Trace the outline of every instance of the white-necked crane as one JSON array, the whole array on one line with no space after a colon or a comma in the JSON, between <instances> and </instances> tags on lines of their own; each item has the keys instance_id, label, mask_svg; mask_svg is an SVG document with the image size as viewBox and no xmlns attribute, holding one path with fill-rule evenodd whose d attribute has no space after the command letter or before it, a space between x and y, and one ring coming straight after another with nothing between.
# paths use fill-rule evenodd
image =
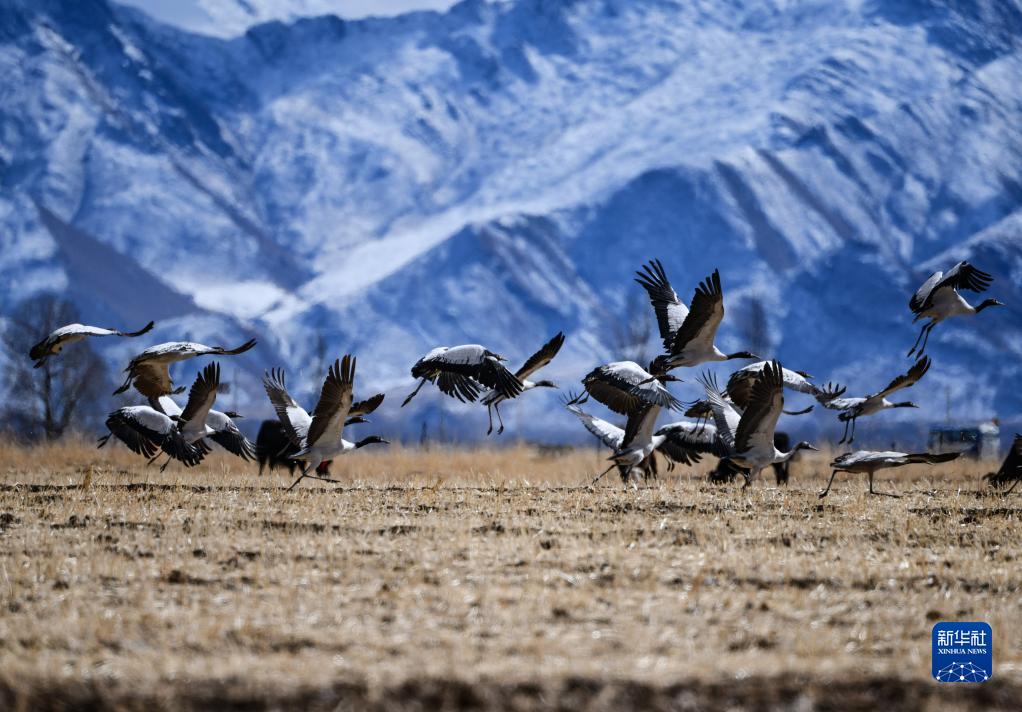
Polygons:
<instances>
[{"instance_id":1,"label":"white-necked crane","mask_svg":"<svg viewBox=\"0 0 1022 712\"><path fill-rule=\"evenodd\" d=\"M629 415L651 405L677 410L682 407L682 403L668 391L664 383L669 382L680 382L681 379L669 374L656 376L632 361L618 361L599 366L584 377L582 383L587 394L613 411L623 415Z\"/></svg>"},{"instance_id":2,"label":"white-necked crane","mask_svg":"<svg viewBox=\"0 0 1022 712\"><path fill-rule=\"evenodd\" d=\"M115 329L92 326L76 323L63 326L53 331L44 339L32 347L29 353L30 358L35 361L34 368L40 368L50 356L54 356L60 353L64 347L70 344L81 341L89 337L117 336L128 337L138 337L151 331L155 322L151 321L139 331L126 332Z\"/></svg>"},{"instance_id":3,"label":"white-necked crane","mask_svg":"<svg viewBox=\"0 0 1022 712\"><path fill-rule=\"evenodd\" d=\"M647 478L656 472L655 461L652 453L657 450L667 457L671 470L675 464L694 464L700 461L701 454L714 452L715 426L703 426L690 422L677 422L662 426L653 433L651 440L653 448L638 465L643 468ZM578 403L584 402L578 395L570 394L564 399L564 406L577 417L590 432L617 454L626 450L625 445L626 430L582 410ZM634 465L616 462L623 481L627 482ZM647 406L643 406L638 412L644 414Z\"/></svg>"},{"instance_id":4,"label":"white-necked crane","mask_svg":"<svg viewBox=\"0 0 1022 712\"><path fill-rule=\"evenodd\" d=\"M787 452L779 451L774 444L774 431L784 404L784 379L781 365L775 360L766 365L751 389L748 404L744 412L739 413L723 391L719 388L711 375L705 373L701 379L712 410L717 430L717 456L728 458L735 464L749 471L743 473L746 488L763 468L769 465L788 461L801 449L817 450L809 443L803 440Z\"/></svg>"},{"instance_id":5,"label":"white-necked crane","mask_svg":"<svg viewBox=\"0 0 1022 712\"><path fill-rule=\"evenodd\" d=\"M910 357L917 349L919 357L924 353L930 333L937 324L952 316L972 316L991 306L1000 306L1004 304L996 299L987 299L974 307L963 298L958 291L964 289L980 293L986 290L993 280L992 276L976 268L966 261L958 263L946 273L939 271L933 273L911 298L909 305L915 316L913 323L921 319L930 319L922 328L913 347L907 352Z\"/></svg>"},{"instance_id":6,"label":"white-necked crane","mask_svg":"<svg viewBox=\"0 0 1022 712\"><path fill-rule=\"evenodd\" d=\"M1011 486L1003 494L1010 494L1022 479L1022 434L1016 434L1009 452L998 471L985 475L984 478L990 486L1002 488L1012 482Z\"/></svg>"},{"instance_id":7,"label":"white-necked crane","mask_svg":"<svg viewBox=\"0 0 1022 712\"><path fill-rule=\"evenodd\" d=\"M402 403L402 407L408 404L427 382L435 383L442 392L463 402L476 402L482 386L491 389L504 399L513 399L523 391L523 383L502 364L505 358L476 343L450 347L439 347L432 350L420 359L411 369L412 378L421 379L419 384Z\"/></svg>"},{"instance_id":8,"label":"white-necked crane","mask_svg":"<svg viewBox=\"0 0 1022 712\"><path fill-rule=\"evenodd\" d=\"M902 407L918 408L912 401L893 402L886 397L899 390L910 387L923 377L930 367L931 361L928 356L922 356L906 373L894 378L882 391L863 397L842 397L828 400L818 397L820 403L826 408L840 411L839 418L845 425L844 433L839 443L854 442L855 426L857 418L874 414L883 410Z\"/></svg>"},{"instance_id":9,"label":"white-necked crane","mask_svg":"<svg viewBox=\"0 0 1022 712\"><path fill-rule=\"evenodd\" d=\"M715 346L716 334L724 316L724 305L719 270L715 271L696 288L689 308L682 303L670 283L660 261L654 258L637 275L636 281L646 290L656 315L661 337L667 354L656 357L650 370L655 376L677 367L690 367L713 361L723 361L733 359L758 359L756 355L746 351L725 354Z\"/></svg>"},{"instance_id":10,"label":"white-necked crane","mask_svg":"<svg viewBox=\"0 0 1022 712\"><path fill-rule=\"evenodd\" d=\"M170 364L196 357L208 355L224 356L241 354L255 346L257 340L251 339L235 349L227 349L221 346L208 346L193 342L169 342L149 347L133 358L125 370L128 374L123 385L114 391L115 395L124 392L133 384L142 395L148 398L155 398L173 393L173 382L169 373Z\"/></svg>"},{"instance_id":11,"label":"white-necked crane","mask_svg":"<svg viewBox=\"0 0 1022 712\"><path fill-rule=\"evenodd\" d=\"M916 463L927 464L936 464L950 461L955 459L963 453L955 452L938 454L924 453L907 453L892 451L857 451L841 455L834 459L831 464L833 471L826 489L818 495L821 499L829 493L837 472L862 473L868 474L870 494L887 496L896 498L901 496L896 494L878 492L873 489L874 474L877 470L898 467Z\"/></svg>"},{"instance_id":12,"label":"white-necked crane","mask_svg":"<svg viewBox=\"0 0 1022 712\"><path fill-rule=\"evenodd\" d=\"M142 441L146 439L160 446L161 450L168 455L168 460L160 467L162 472L172 459L178 459L188 467L198 464L211 449L202 439L215 433L213 429L206 425L206 419L215 400L219 383L219 365L215 362L206 366L197 376L190 390L186 406L180 414L169 414L150 405L125 407L111 413L106 422L108 430L136 453L154 452L148 455L150 462L159 454L146 447ZM100 439L98 447L102 447L111 436L107 435Z\"/></svg>"},{"instance_id":13,"label":"white-necked crane","mask_svg":"<svg viewBox=\"0 0 1022 712\"><path fill-rule=\"evenodd\" d=\"M288 489L292 489L305 477L335 482L331 479L312 474L320 464L370 444L387 444L387 440L375 435L369 436L356 442L347 441L342 437L344 425L352 418L366 415L374 411L383 402L384 394L378 394L364 401L352 402L356 360L352 355L346 355L331 366L323 384L318 402L311 416L287 392L283 369L277 369L265 374L263 381L264 387L287 436L299 450L288 457L308 463L300 475Z\"/></svg>"},{"instance_id":14,"label":"white-necked crane","mask_svg":"<svg viewBox=\"0 0 1022 712\"><path fill-rule=\"evenodd\" d=\"M549 380L530 381L528 377L545 366L556 356L563 344L565 338L563 333L559 332L535 353L513 374L522 383L522 393L537 388L557 388L556 384ZM487 406L489 424L487 435L493 431L493 412L496 412L499 424L498 435L504 431L504 426L498 406L507 399L496 390L492 389L481 397L481 402Z\"/></svg>"}]
</instances>

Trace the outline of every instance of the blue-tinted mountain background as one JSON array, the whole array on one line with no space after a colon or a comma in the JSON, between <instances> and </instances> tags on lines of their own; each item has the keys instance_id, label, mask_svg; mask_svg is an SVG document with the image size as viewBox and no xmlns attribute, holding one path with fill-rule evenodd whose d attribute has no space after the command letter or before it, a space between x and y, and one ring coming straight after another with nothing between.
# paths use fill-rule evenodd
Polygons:
<instances>
[{"instance_id":1,"label":"blue-tinted mountain background","mask_svg":"<svg viewBox=\"0 0 1022 712\"><path fill-rule=\"evenodd\" d=\"M684 1L622 0L460 2L449 9L354 21L295 13L226 38L192 33L105 0L0 0L0 317L37 292L56 290L72 298L87 323L135 328L155 318L157 330L141 339L94 344L117 372L143 345L184 338L231 346L257 335L258 348L225 364L233 405L254 417L271 415L258 381L264 367L285 365L303 401L318 390L320 355L358 354L358 393L388 391L377 430L415 437L425 419L465 438L483 437L486 411L426 393L401 411L412 362L434 345L481 342L518 363L560 329L568 336L563 352L544 374L572 387L594 365L626 355L617 322L654 319L632 272L650 257L660 257L683 300L712 269L720 268L728 311L719 341L727 351L746 347L748 314L758 302L767 316L768 350L789 366L848 384L851 396L877 390L912 363L904 355L917 333L906 302L930 272L966 258L996 277L990 292L1009 306L940 325L929 342L934 368L907 396L925 407L877 415L859 428L862 439L886 438L889 424L919 439L932 422L973 422L999 415L1006 433L1019 427L1022 395L1022 4L1013 0ZM506 406L507 437L555 440L586 437L549 391ZM785 422L790 432L818 436L839 433L833 412ZM700 395L690 371L675 391L687 401ZM201 362L191 361L172 371L178 383L189 383Z\"/></svg>"}]
</instances>

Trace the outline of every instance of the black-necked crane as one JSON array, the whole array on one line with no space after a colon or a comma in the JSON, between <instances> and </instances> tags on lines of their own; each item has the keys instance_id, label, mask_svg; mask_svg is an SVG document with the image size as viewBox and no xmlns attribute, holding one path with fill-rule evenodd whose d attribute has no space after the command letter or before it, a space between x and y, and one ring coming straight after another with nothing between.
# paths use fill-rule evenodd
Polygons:
<instances>
[{"instance_id":1,"label":"black-necked crane","mask_svg":"<svg viewBox=\"0 0 1022 712\"><path fill-rule=\"evenodd\" d=\"M654 432L654 439L662 436L663 440L655 450L665 455L669 464L669 470L673 470L675 464L690 465L700 462L702 454L713 454L716 450L716 427L712 424L687 421L678 421L663 425Z\"/></svg>"},{"instance_id":2,"label":"black-necked crane","mask_svg":"<svg viewBox=\"0 0 1022 712\"><path fill-rule=\"evenodd\" d=\"M771 361L762 371L751 390L747 407L740 414L710 375L704 375L701 379L712 410L718 436L716 440L718 456L727 458L749 472L743 472L746 488L763 468L769 465L788 461L801 449L817 450L809 443L803 440L787 452L778 450L774 444L774 431L784 404L784 379L781 365L776 361Z\"/></svg>"},{"instance_id":3,"label":"black-necked crane","mask_svg":"<svg viewBox=\"0 0 1022 712\"><path fill-rule=\"evenodd\" d=\"M208 438L232 454L244 460L257 460L256 446L240 431L233 419L241 419L242 415L234 411L220 411L210 407L205 418L205 429L201 430L195 425L190 426L186 438L190 443L203 438ZM162 396L157 399L149 399L150 406L173 418L184 417L182 408L169 396Z\"/></svg>"},{"instance_id":4,"label":"black-necked crane","mask_svg":"<svg viewBox=\"0 0 1022 712\"><path fill-rule=\"evenodd\" d=\"M1003 494L1010 494L1022 479L1022 434L1016 434L1009 452L1001 466L996 472L986 474L984 478L990 486L1002 488L1010 483L1012 484Z\"/></svg>"},{"instance_id":5,"label":"black-necked crane","mask_svg":"<svg viewBox=\"0 0 1022 712\"><path fill-rule=\"evenodd\" d=\"M90 337L116 336L127 337L138 337L151 331L155 323L151 321L139 331L126 332L111 328L97 327L76 323L63 326L53 331L45 338L31 348L29 354L30 358L35 361L34 368L40 368L50 356L54 356L60 353L67 345L78 342Z\"/></svg>"},{"instance_id":6,"label":"black-necked crane","mask_svg":"<svg viewBox=\"0 0 1022 712\"><path fill-rule=\"evenodd\" d=\"M613 411L623 415L629 415L651 405L677 410L682 407L682 403L668 391L664 384L668 382L681 382L680 378L667 374L656 376L632 361L619 361L602 365L594 369L581 380L587 394Z\"/></svg>"},{"instance_id":7,"label":"black-necked crane","mask_svg":"<svg viewBox=\"0 0 1022 712\"><path fill-rule=\"evenodd\" d=\"M513 374L522 383L522 393L537 388L555 388L559 387L552 381L548 380L529 381L529 376L545 366L556 356L563 344L565 338L563 333L559 332L535 353ZM504 426L498 406L507 399L496 390L492 389L481 397L480 401L487 406L489 424L487 435L493 431L493 412L496 412L499 424L498 435L504 431Z\"/></svg>"},{"instance_id":8,"label":"black-necked crane","mask_svg":"<svg viewBox=\"0 0 1022 712\"><path fill-rule=\"evenodd\" d=\"M263 381L265 390L288 437L299 450L290 457L307 463L300 476L287 490L293 489L305 476L335 483L337 481L312 474L320 464L370 444L387 444L386 440L374 434L355 442L346 441L342 436L344 427L349 418L368 415L383 402L384 394L378 394L364 401L352 402L356 360L352 355L346 355L331 366L323 384L318 402L311 416L287 392L283 369L277 369L265 375Z\"/></svg>"},{"instance_id":9,"label":"black-necked crane","mask_svg":"<svg viewBox=\"0 0 1022 712\"><path fill-rule=\"evenodd\" d=\"M744 367L731 374L726 387L725 396L740 414L747 408L754 384L770 361L761 361ZM785 387L791 390L811 395L821 401L832 400L839 397L845 392L845 388L829 384L825 387L821 387L811 382L809 374L803 371L796 371L782 367L782 375ZM705 421L713 417L712 410L708 399L694 401L689 406L683 415ZM811 405L801 410L782 410L784 415L804 415L813 411L815 407Z\"/></svg>"},{"instance_id":10,"label":"black-necked crane","mask_svg":"<svg viewBox=\"0 0 1022 712\"><path fill-rule=\"evenodd\" d=\"M156 398L173 393L173 382L169 373L170 364L200 356L211 355L220 356L237 355L247 351L255 346L257 340L251 339L235 349L227 349L221 346L208 346L193 342L169 342L149 347L133 358L125 370L128 374L123 385L114 392L115 395L124 392L132 385L146 398Z\"/></svg>"},{"instance_id":11,"label":"black-necked crane","mask_svg":"<svg viewBox=\"0 0 1022 712\"><path fill-rule=\"evenodd\" d=\"M411 369L412 378L421 379L419 384L402 403L402 407L408 404L427 382L435 383L444 394L464 402L476 402L482 386L491 389L504 399L513 399L522 392L523 386L520 380L503 365L505 358L479 344L468 344L451 347L439 347L432 350L420 359Z\"/></svg>"},{"instance_id":12,"label":"black-necked crane","mask_svg":"<svg viewBox=\"0 0 1022 712\"><path fill-rule=\"evenodd\" d=\"M211 449L202 439L215 433L205 422L215 400L219 383L219 365L215 362L206 366L197 376L190 390L185 408L179 413L167 413L151 405L125 407L111 413L106 422L109 431L136 453L147 454L151 461L158 455L153 447L146 447L144 441L149 440L151 444L157 444L168 457L161 470L166 468L171 459L177 459L189 467L198 464ZM111 436L107 435L99 441L98 447L102 447Z\"/></svg>"},{"instance_id":13,"label":"black-necked crane","mask_svg":"<svg viewBox=\"0 0 1022 712\"><path fill-rule=\"evenodd\" d=\"M653 259L637 275L636 281L646 290L654 309L666 353L654 360L650 370L656 376L673 368L697 366L704 363L734 359L758 359L756 355L744 350L725 355L715 344L716 334L724 316L724 306L719 270L715 270L696 289L689 307L682 303L671 285L659 260Z\"/></svg>"},{"instance_id":14,"label":"black-necked crane","mask_svg":"<svg viewBox=\"0 0 1022 712\"><path fill-rule=\"evenodd\" d=\"M147 405L122 407L110 413L105 423L110 432L99 439L97 447L102 448L113 435L128 447L131 451L144 456L151 461L155 459L161 451L189 467L199 464L206 454L204 449L187 442L177 428L175 421L165 414Z\"/></svg>"},{"instance_id":15,"label":"black-necked crane","mask_svg":"<svg viewBox=\"0 0 1022 712\"><path fill-rule=\"evenodd\" d=\"M912 401L892 402L887 397L895 392L912 386L923 377L930 367L931 361L928 356L922 356L906 373L894 378L882 391L863 397L845 397L828 399L818 396L819 402L826 408L840 411L839 418L845 425L844 433L839 443L852 443L854 439L856 420L860 417L871 415L886 409L899 408L918 408Z\"/></svg>"},{"instance_id":16,"label":"black-necked crane","mask_svg":"<svg viewBox=\"0 0 1022 712\"><path fill-rule=\"evenodd\" d=\"M950 461L955 459L963 453L955 452L938 454L924 453L907 453L892 451L856 451L841 455L834 459L831 464L833 471L826 489L818 495L821 499L829 493L837 472L866 473L869 479L869 494L880 495L898 498L900 495L875 491L873 485L875 472L881 469L899 467L911 464L936 464Z\"/></svg>"},{"instance_id":17,"label":"black-necked crane","mask_svg":"<svg viewBox=\"0 0 1022 712\"><path fill-rule=\"evenodd\" d=\"M745 366L731 374L727 383L727 394L735 404L744 410L747 406L755 382L770 363L769 361L761 361ZM801 393L807 394L821 400L832 400L841 396L846 388L829 384L823 388L811 382L809 374L803 371L797 371L782 367L782 376L785 388ZM813 411L813 405L803 410L795 411L783 411L788 415L801 415Z\"/></svg>"},{"instance_id":18,"label":"black-necked crane","mask_svg":"<svg viewBox=\"0 0 1022 712\"><path fill-rule=\"evenodd\" d=\"M648 462L654 451L660 450L672 461L686 464L699 461L700 453L712 452L715 433L711 428L699 428L693 423L677 423L666 426L654 432L655 422L662 408L657 405L644 405L629 416L624 430L581 409L579 397L569 397L565 402L565 407L577 417L589 431L614 451L610 458L612 465L593 480L593 485L617 466L623 482L627 484L632 470Z\"/></svg>"},{"instance_id":19,"label":"black-necked crane","mask_svg":"<svg viewBox=\"0 0 1022 712\"><path fill-rule=\"evenodd\" d=\"M930 319L922 328L913 347L908 352L909 357L918 349L919 357L924 353L930 333L937 324L953 316L973 316L991 306L1000 306L1004 304L996 299L986 299L974 308L961 295L958 291L964 289L980 293L986 290L993 280L992 276L976 268L966 261L958 263L946 273L939 271L933 273L911 298L909 305L915 316L913 323L921 319Z\"/></svg>"}]
</instances>

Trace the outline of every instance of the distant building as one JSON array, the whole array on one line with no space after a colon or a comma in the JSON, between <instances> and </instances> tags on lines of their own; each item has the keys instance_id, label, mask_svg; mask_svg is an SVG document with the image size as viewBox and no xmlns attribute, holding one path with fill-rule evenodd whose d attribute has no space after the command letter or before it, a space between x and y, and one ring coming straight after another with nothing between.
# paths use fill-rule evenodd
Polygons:
<instances>
[{"instance_id":1,"label":"distant building","mask_svg":"<svg viewBox=\"0 0 1022 712\"><path fill-rule=\"evenodd\" d=\"M938 453L954 451L964 451L969 458L995 460L999 458L1000 449L999 440L999 427L997 419L973 426L947 425L930 427L928 451Z\"/></svg>"}]
</instances>

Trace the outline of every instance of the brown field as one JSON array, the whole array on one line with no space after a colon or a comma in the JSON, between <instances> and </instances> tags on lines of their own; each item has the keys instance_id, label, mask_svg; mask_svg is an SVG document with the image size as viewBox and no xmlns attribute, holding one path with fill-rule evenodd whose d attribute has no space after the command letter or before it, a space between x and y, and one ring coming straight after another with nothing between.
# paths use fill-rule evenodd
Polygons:
<instances>
[{"instance_id":1,"label":"brown field","mask_svg":"<svg viewBox=\"0 0 1022 712\"><path fill-rule=\"evenodd\" d=\"M989 462L881 472L877 488L902 493L904 498L868 497L864 476L841 476L826 501L815 496L829 474L823 455L797 463L787 489L763 477L749 492L704 481L710 463L665 474L655 485L626 490L615 477L592 489L584 485L602 463L594 449L544 454L524 446L500 450L425 452L395 447L334 464L342 486L307 481L288 494L285 474L257 478L241 461L215 457L194 470L145 468L123 448L105 453L74 443L35 450L0 448L0 709L78 708L163 709L194 707L337 709L623 709L830 708L1019 709L1022 698L1021 497L989 494L978 479ZM994 627L995 678L984 685L939 685L929 678L930 629L937 620L986 620Z\"/></svg>"}]
</instances>

